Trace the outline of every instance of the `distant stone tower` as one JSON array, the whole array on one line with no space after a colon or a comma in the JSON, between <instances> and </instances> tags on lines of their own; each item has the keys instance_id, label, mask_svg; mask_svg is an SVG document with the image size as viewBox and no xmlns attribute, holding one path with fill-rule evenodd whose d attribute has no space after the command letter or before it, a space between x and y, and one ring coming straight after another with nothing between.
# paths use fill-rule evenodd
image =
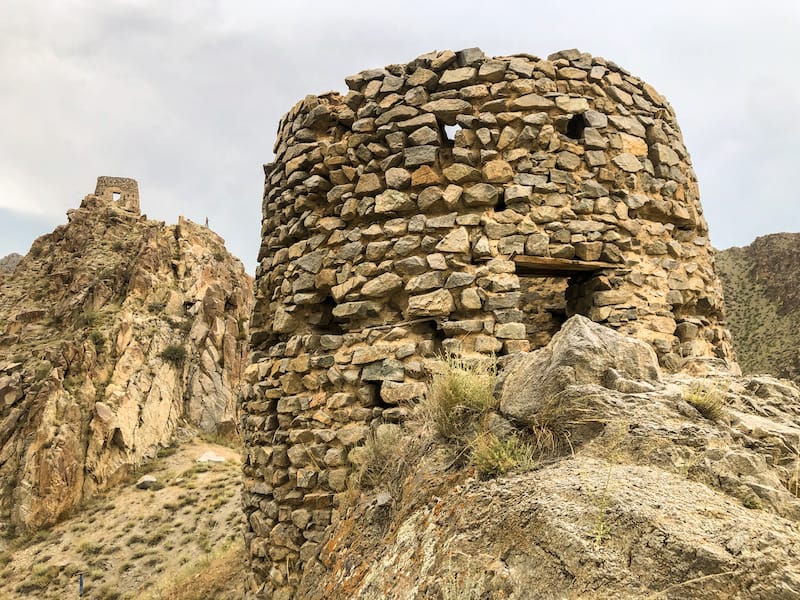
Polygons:
<instances>
[{"instance_id":1,"label":"distant stone tower","mask_svg":"<svg viewBox=\"0 0 800 600\"><path fill-rule=\"evenodd\" d=\"M544 345L567 317L576 313L651 343L665 368L679 369L687 357L732 358L730 338L694 172L672 108L656 90L611 62L569 49L542 60L526 54L488 59L479 49L430 53L407 64L365 71L346 79L350 93L306 97L280 121L275 162L265 166L262 233L251 341L253 362L242 404L246 448L244 501L248 525L246 543L253 571L252 586L271 598L291 598L303 567L325 568L318 552L325 528L336 519L351 467L347 455L378 422L403 420L406 404L426 393L426 360L443 350L478 357L524 351Z\"/></svg>"},{"instance_id":2,"label":"distant stone tower","mask_svg":"<svg viewBox=\"0 0 800 600\"><path fill-rule=\"evenodd\" d=\"M139 215L140 211L138 184L136 180L131 178L100 176L97 180L95 195L106 201L113 201L121 208Z\"/></svg>"}]
</instances>

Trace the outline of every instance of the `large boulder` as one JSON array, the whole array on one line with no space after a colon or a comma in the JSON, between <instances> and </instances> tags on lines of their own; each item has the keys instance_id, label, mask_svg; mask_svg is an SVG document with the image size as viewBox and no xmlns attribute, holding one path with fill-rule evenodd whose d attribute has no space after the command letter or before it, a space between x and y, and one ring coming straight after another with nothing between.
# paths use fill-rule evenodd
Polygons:
<instances>
[{"instance_id":1,"label":"large boulder","mask_svg":"<svg viewBox=\"0 0 800 600\"><path fill-rule=\"evenodd\" d=\"M537 424L543 412L552 412L566 396L565 391L571 386L595 385L626 392L649 391L661 378L657 357L651 346L639 340L622 335L607 327L597 324L578 314L569 319L546 347L532 353L521 353L513 356L505 366L501 388L500 409L507 416L523 424Z\"/></svg>"}]
</instances>

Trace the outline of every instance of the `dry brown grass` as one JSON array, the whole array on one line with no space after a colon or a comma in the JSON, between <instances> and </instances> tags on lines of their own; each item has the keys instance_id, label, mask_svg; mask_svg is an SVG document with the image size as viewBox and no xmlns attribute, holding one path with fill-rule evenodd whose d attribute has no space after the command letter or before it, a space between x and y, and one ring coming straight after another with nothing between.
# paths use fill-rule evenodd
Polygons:
<instances>
[{"instance_id":1,"label":"dry brown grass","mask_svg":"<svg viewBox=\"0 0 800 600\"><path fill-rule=\"evenodd\" d=\"M441 368L434 376L430 384L429 394L420 406L423 417L432 422L439 435L446 440L463 443L475 435L475 426L486 413L497 407L498 402L494 395L496 380L496 366L493 360L466 360L449 354L441 362Z\"/></svg>"},{"instance_id":2,"label":"dry brown grass","mask_svg":"<svg viewBox=\"0 0 800 600\"><path fill-rule=\"evenodd\" d=\"M225 549L208 560L185 571L175 576L169 576L170 582L155 595L142 596L140 600L148 600L155 597L161 600L203 600L241 597L246 565L243 547L240 542Z\"/></svg>"},{"instance_id":3,"label":"dry brown grass","mask_svg":"<svg viewBox=\"0 0 800 600\"><path fill-rule=\"evenodd\" d=\"M174 582L176 573L191 572L201 582L220 569L216 552L227 549L240 538L242 517L239 497L241 481L239 453L230 449L195 441L185 444L148 465L148 470L164 484L158 489L139 490L129 482L86 503L81 510L51 529L17 540L0 557L0 599L27 597L48 600L77 597L79 574L84 574L85 596L102 600L125 600L155 598L160 583ZM209 449L227 458L226 462L202 464L195 459ZM237 598L242 594L212 594L199 597L213 598Z\"/></svg>"}]
</instances>

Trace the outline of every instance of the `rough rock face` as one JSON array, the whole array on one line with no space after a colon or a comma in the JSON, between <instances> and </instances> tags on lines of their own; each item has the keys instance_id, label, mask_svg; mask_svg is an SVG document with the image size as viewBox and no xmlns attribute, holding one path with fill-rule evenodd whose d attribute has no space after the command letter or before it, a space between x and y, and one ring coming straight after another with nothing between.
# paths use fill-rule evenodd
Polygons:
<instances>
[{"instance_id":1,"label":"rough rock face","mask_svg":"<svg viewBox=\"0 0 800 600\"><path fill-rule=\"evenodd\" d=\"M780 233L760 237L747 247L726 249L717 253L717 266L724 287L729 323L738 360L745 373L766 373L800 382L800 270L800 233Z\"/></svg>"},{"instance_id":2,"label":"rough rock face","mask_svg":"<svg viewBox=\"0 0 800 600\"><path fill-rule=\"evenodd\" d=\"M508 399L517 398L512 410L530 398L531 412L559 414L561 433L571 442L567 451L538 463L532 470L483 481L430 446L409 469L403 483L379 487L352 500L322 538L319 560L307 562L296 597L307 599L540 598L800 598L800 501L798 494L800 463L800 391L790 383L766 377L738 377L723 368L703 378L660 374L655 357L636 349L639 342L574 316L548 347L507 361L500 391L502 416L513 420ZM705 418L691 402L701 388L725 400L718 419ZM539 406L534 382L553 381L565 363L580 376L549 389L551 403ZM581 348L569 358L560 350ZM516 430L523 435L526 425L516 420ZM391 497L385 490L402 490Z\"/></svg>"},{"instance_id":3,"label":"rough rock face","mask_svg":"<svg viewBox=\"0 0 800 600\"><path fill-rule=\"evenodd\" d=\"M400 422L424 387L426 359L443 351L471 357L506 355L545 345L569 315L579 314L648 343L665 369L676 370L695 357L731 358L730 336L724 326L724 308L692 165L670 104L652 87L610 61L568 49L544 60L524 54L490 58L477 49L428 53L406 64L364 71L346 79L349 93L305 97L280 121L274 162L265 165L262 230L251 343L253 354L242 402L246 447L244 503L248 518L246 541L254 574L253 587L274 598L291 598L301 566L317 554L321 533L346 497L347 454L379 421ZM311 521L289 519L296 509L315 512Z\"/></svg>"},{"instance_id":4,"label":"rough rock face","mask_svg":"<svg viewBox=\"0 0 800 600\"><path fill-rule=\"evenodd\" d=\"M84 199L79 209L68 211L69 223L36 240L14 274L0 284L0 521L32 529L52 522L92 493L113 484L188 427L224 434L236 429L235 395L245 359L248 323L252 302L252 283L239 261L226 252L223 240L209 229L184 220L171 227L139 215L136 181L118 178L99 178L97 191Z\"/></svg>"}]
</instances>

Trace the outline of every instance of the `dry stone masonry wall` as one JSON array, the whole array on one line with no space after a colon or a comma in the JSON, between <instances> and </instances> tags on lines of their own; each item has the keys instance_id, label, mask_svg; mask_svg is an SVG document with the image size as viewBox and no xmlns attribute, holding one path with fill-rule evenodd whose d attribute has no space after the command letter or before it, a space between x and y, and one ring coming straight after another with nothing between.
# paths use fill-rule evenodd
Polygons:
<instances>
[{"instance_id":1,"label":"dry stone masonry wall","mask_svg":"<svg viewBox=\"0 0 800 600\"><path fill-rule=\"evenodd\" d=\"M529 350L545 344L567 316L577 313L653 344L663 366L678 369L686 356L731 358L729 335L723 324L723 303L691 163L671 107L656 90L609 61L568 49L543 60L526 54L489 59L478 49L427 53L408 64L364 71L346 79L349 93L305 97L280 121L274 162L266 165L262 236L251 339L253 355L242 403L246 451L244 503L249 525L246 541L253 571L251 586L274 598L292 598L301 570L315 560L325 528L337 519L350 468L348 454L377 422L403 420L407 403L426 393L426 360L441 352L488 356Z\"/></svg>"}]
</instances>

